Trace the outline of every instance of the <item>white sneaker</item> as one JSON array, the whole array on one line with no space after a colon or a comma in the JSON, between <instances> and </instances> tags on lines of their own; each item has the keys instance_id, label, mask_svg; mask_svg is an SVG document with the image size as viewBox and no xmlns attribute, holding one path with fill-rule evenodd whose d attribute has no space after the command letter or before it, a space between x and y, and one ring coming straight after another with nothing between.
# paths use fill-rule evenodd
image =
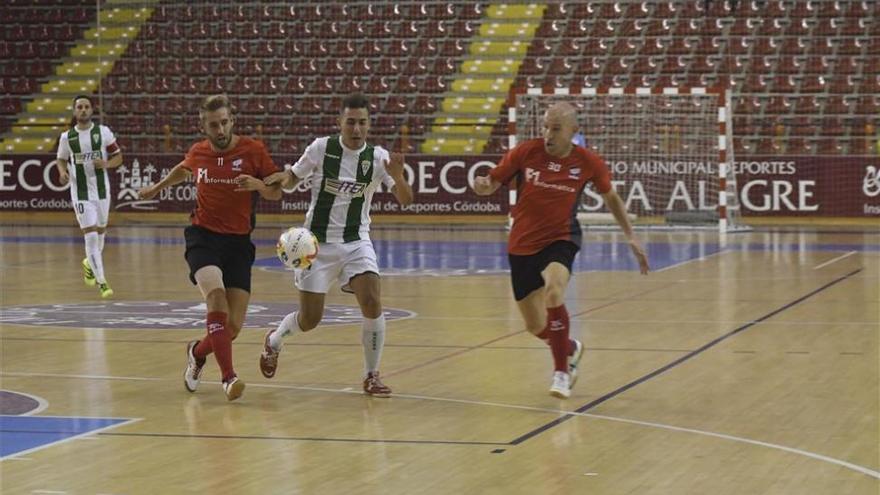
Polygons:
<instances>
[{"instance_id":1,"label":"white sneaker","mask_svg":"<svg viewBox=\"0 0 880 495\"><path fill-rule=\"evenodd\" d=\"M195 392L199 385L201 373L206 360L205 359L197 360L193 354L194 347L200 342L197 339L188 343L186 350L187 362L187 366L184 373L184 381L185 387L190 393Z\"/></svg>"},{"instance_id":2,"label":"white sneaker","mask_svg":"<svg viewBox=\"0 0 880 495\"><path fill-rule=\"evenodd\" d=\"M555 371L553 375L553 379L549 394L558 398L565 399L570 396L570 378L569 374L565 372Z\"/></svg>"},{"instance_id":3,"label":"white sneaker","mask_svg":"<svg viewBox=\"0 0 880 495\"><path fill-rule=\"evenodd\" d=\"M240 397L243 393L245 386L244 382L240 380L236 375L231 380L222 382L222 386L225 393L228 401L233 401Z\"/></svg>"},{"instance_id":4,"label":"white sneaker","mask_svg":"<svg viewBox=\"0 0 880 495\"><path fill-rule=\"evenodd\" d=\"M568 358L568 367L570 379L570 388L574 386L578 377L578 364L582 357L584 348L583 344L578 339L572 339L575 343L576 347L572 354Z\"/></svg>"}]
</instances>

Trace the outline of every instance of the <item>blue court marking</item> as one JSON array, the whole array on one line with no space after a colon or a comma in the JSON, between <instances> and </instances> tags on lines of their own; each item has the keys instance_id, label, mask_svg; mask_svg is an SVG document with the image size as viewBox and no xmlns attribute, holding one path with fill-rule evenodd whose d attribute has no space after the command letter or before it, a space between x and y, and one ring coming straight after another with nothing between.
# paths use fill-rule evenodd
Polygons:
<instances>
[{"instance_id":1,"label":"blue court marking","mask_svg":"<svg viewBox=\"0 0 880 495\"><path fill-rule=\"evenodd\" d=\"M502 273L508 270L506 242L432 241L402 241L374 240L380 269L388 275L412 273L423 275L437 274L456 275ZM703 242L649 242L644 245L654 271L728 251L771 252L880 252L880 243L745 242L729 243L723 247L715 240ZM626 243L605 241L595 242L587 238L573 265L574 272L608 271L635 271L639 268ZM0 242L9 243L82 244L82 238L77 236L1 236ZM107 243L114 244L183 245L182 235L162 237L107 237ZM283 270L281 263L274 257L257 259L254 266L269 270ZM274 246L274 239L257 239L252 240L258 246Z\"/></svg>"},{"instance_id":2,"label":"blue court marking","mask_svg":"<svg viewBox=\"0 0 880 495\"><path fill-rule=\"evenodd\" d=\"M46 448L50 446L121 425L136 420L129 418L71 417L53 416L22 416L0 415L0 460Z\"/></svg>"}]
</instances>

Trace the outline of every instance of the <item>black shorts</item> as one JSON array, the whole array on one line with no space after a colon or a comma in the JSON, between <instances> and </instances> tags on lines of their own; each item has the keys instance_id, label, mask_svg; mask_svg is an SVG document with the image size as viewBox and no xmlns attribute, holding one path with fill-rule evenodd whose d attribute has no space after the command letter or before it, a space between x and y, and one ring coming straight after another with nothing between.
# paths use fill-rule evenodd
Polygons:
<instances>
[{"instance_id":1,"label":"black shorts","mask_svg":"<svg viewBox=\"0 0 880 495\"><path fill-rule=\"evenodd\" d=\"M251 284L251 268L255 259L255 246L251 241L249 235L227 234L217 233L195 225L191 225L185 228L184 235L186 243L185 257L190 269L189 277L192 283L196 284L194 276L197 271L206 266L218 266L222 272L224 287L229 288L234 287L250 292Z\"/></svg>"},{"instance_id":2,"label":"black shorts","mask_svg":"<svg viewBox=\"0 0 880 495\"><path fill-rule=\"evenodd\" d=\"M552 262L562 263L571 273L575 256L580 248L574 243L567 241L555 241L540 251L530 255L517 255L509 254L510 273L514 295L516 301L522 300L535 290L544 286L544 280L541 272Z\"/></svg>"}]
</instances>

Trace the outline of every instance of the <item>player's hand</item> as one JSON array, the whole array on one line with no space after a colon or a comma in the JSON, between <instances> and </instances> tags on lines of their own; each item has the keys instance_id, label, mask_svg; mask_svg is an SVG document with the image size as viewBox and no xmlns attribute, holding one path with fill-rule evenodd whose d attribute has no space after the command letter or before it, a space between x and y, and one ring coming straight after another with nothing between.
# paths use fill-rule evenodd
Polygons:
<instances>
[{"instance_id":1,"label":"player's hand","mask_svg":"<svg viewBox=\"0 0 880 495\"><path fill-rule=\"evenodd\" d=\"M396 152L390 152L390 160L385 160L384 166L389 175L396 180L404 178L404 154Z\"/></svg>"},{"instance_id":2,"label":"player's hand","mask_svg":"<svg viewBox=\"0 0 880 495\"><path fill-rule=\"evenodd\" d=\"M156 188L156 184L151 186L145 187L138 190L138 198L145 200L153 199L157 195L160 190Z\"/></svg>"},{"instance_id":3,"label":"player's hand","mask_svg":"<svg viewBox=\"0 0 880 495\"><path fill-rule=\"evenodd\" d=\"M285 170L286 171L276 172L271 174L264 178L262 182L267 186L269 186L280 183L283 189L289 187L289 184L292 174Z\"/></svg>"},{"instance_id":4,"label":"player's hand","mask_svg":"<svg viewBox=\"0 0 880 495\"><path fill-rule=\"evenodd\" d=\"M67 170L65 169L59 169L59 180L61 185L66 185L69 181L69 174Z\"/></svg>"},{"instance_id":5,"label":"player's hand","mask_svg":"<svg viewBox=\"0 0 880 495\"><path fill-rule=\"evenodd\" d=\"M96 169L105 169L107 166L107 161L99 158L95 158L93 161L93 164Z\"/></svg>"},{"instance_id":6,"label":"player's hand","mask_svg":"<svg viewBox=\"0 0 880 495\"><path fill-rule=\"evenodd\" d=\"M637 240L633 239L629 243L631 249L639 264L641 274L647 274L650 269L648 259L642 247Z\"/></svg>"},{"instance_id":7,"label":"player's hand","mask_svg":"<svg viewBox=\"0 0 880 495\"><path fill-rule=\"evenodd\" d=\"M495 190L492 185L492 179L488 176L479 176L475 177L473 187L474 192L478 195L483 196L492 194Z\"/></svg>"},{"instance_id":8,"label":"player's hand","mask_svg":"<svg viewBox=\"0 0 880 495\"><path fill-rule=\"evenodd\" d=\"M254 177L246 174L241 174L234 179L238 187L233 191L238 192L262 191L266 186L263 180Z\"/></svg>"}]
</instances>

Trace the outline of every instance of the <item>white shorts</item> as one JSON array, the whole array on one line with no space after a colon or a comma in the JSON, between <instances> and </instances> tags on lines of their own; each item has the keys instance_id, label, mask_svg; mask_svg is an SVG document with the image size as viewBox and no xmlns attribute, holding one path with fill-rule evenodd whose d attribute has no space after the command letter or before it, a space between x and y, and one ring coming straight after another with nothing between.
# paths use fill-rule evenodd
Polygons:
<instances>
[{"instance_id":1,"label":"white shorts","mask_svg":"<svg viewBox=\"0 0 880 495\"><path fill-rule=\"evenodd\" d=\"M323 243L319 245L318 255L309 268L295 270L295 284L298 289L303 291L326 294L335 281L342 287L348 284L354 276L367 272L379 273L376 255L371 240L359 240L347 243Z\"/></svg>"},{"instance_id":2,"label":"white shorts","mask_svg":"<svg viewBox=\"0 0 880 495\"><path fill-rule=\"evenodd\" d=\"M108 222L110 203L110 198L100 200L74 201L73 205L77 220L81 229L92 227L106 227Z\"/></svg>"}]
</instances>

